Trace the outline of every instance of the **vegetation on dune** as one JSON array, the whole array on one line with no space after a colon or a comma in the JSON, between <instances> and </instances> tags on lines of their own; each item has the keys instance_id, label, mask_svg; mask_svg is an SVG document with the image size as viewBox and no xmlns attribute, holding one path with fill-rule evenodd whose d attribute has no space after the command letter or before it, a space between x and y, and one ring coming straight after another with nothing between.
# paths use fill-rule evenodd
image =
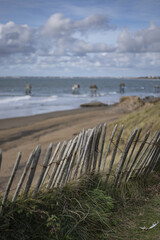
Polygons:
<instances>
[{"instance_id":1,"label":"vegetation on dune","mask_svg":"<svg viewBox=\"0 0 160 240\"><path fill-rule=\"evenodd\" d=\"M105 191L97 186L97 179L88 178L75 185L69 185L62 189L58 189L44 194L41 192L36 199L24 199L22 195L19 200L14 203L8 202L4 210L4 213L0 220L0 225L1 239L7 240L10 239L25 239L23 240L32 239L68 239L66 240L75 239L99 239L103 233L105 229L108 229L110 216L114 205L113 200Z\"/></svg>"},{"instance_id":2,"label":"vegetation on dune","mask_svg":"<svg viewBox=\"0 0 160 240\"><path fill-rule=\"evenodd\" d=\"M160 197L158 191L160 176L154 174L154 177L150 178L147 182L142 181L131 182L126 186L115 191L108 186L107 189L105 184L99 181L99 177L97 176L93 178L93 176L83 179L78 183L71 184L62 189L57 189L51 192L45 193L41 192L36 199L24 199L23 195L17 202L13 203L9 201L5 207L3 216L0 217L0 239L5 240L11 239L13 240L44 239L49 240L53 239L58 240L65 240L111 239L159 239L150 237L152 236L159 237L159 225L149 233L150 238L140 229L140 226L148 226L159 219Z\"/></svg>"},{"instance_id":3,"label":"vegetation on dune","mask_svg":"<svg viewBox=\"0 0 160 240\"><path fill-rule=\"evenodd\" d=\"M149 227L155 221L160 221L160 174L159 170L150 175L147 180L139 179L131 181L115 190L110 185L103 182L99 176L88 176L82 179L78 182L74 182L69 184L63 188L59 188L46 192L41 191L36 198L25 198L23 193L16 202L7 201L7 203L4 207L3 215L0 216L0 240L41 240L39 239L47 240L97 240L115 240L122 239L127 240L129 239L136 240L140 239L149 240L159 239L160 223L152 230L144 231L139 228L144 226ZM135 127L142 128L145 134L150 129L151 135L160 128L160 101L154 103L144 105L141 109L127 115L117 121L120 126L122 122L125 126L124 133L124 142L122 137L120 149L131 132ZM107 138L109 138L115 122L108 124L107 133Z\"/></svg>"},{"instance_id":4,"label":"vegetation on dune","mask_svg":"<svg viewBox=\"0 0 160 240\"><path fill-rule=\"evenodd\" d=\"M121 124L122 123L123 123L125 127L125 129L128 133L128 134L132 131L134 127L142 128L144 133L145 133L148 131L150 131L152 135L155 131L160 129L160 100L154 103L147 103L142 107L131 113L126 115L115 122ZM114 125L115 123L111 123Z\"/></svg>"}]
</instances>

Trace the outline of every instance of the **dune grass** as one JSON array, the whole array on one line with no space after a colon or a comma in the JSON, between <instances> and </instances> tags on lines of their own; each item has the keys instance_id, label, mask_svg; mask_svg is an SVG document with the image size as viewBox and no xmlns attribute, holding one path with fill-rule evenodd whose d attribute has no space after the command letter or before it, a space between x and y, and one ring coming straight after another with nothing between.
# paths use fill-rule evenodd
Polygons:
<instances>
[{"instance_id":1,"label":"dune grass","mask_svg":"<svg viewBox=\"0 0 160 240\"><path fill-rule=\"evenodd\" d=\"M16 203L8 202L4 209L4 214L0 218L0 239L7 240L9 239L18 240L38 239L49 240L53 239L58 240L65 240L112 239L136 239L134 240L143 239L159 239L159 225L154 229L148 231L148 233L141 230L140 227L146 226L147 227L157 220L159 220L160 206L160 195L158 195L158 185L160 181L160 175L154 174L146 183L142 180L131 182L126 186L115 191L104 183L99 181L99 176L91 176L83 179L78 183L68 184L64 189L55 189L54 191L46 193L41 192L36 199L24 199L23 194Z\"/></svg>"},{"instance_id":2,"label":"dune grass","mask_svg":"<svg viewBox=\"0 0 160 240\"><path fill-rule=\"evenodd\" d=\"M42 190L38 195L36 199L30 198L24 199L23 193L14 204L9 199L4 208L3 214L0 218L0 239L5 240L57 240L112 240L117 239L131 240L149 240L160 239L160 222L156 227L151 230L144 231L139 228L144 226L149 227L154 221L160 221L160 174L159 171L153 173L145 182L142 178L136 181L131 181L126 185L116 190L107 185L100 180L99 176L89 176L76 183L71 183L61 189L56 189L47 193ZM124 124L125 128L120 147L124 144L130 133L135 127L142 128L144 133L149 130L153 133L160 128L160 101L153 104L148 104L141 109L127 115L117 121L119 125ZM115 122L108 124L107 132L107 136L110 136L111 130L115 124Z\"/></svg>"}]
</instances>

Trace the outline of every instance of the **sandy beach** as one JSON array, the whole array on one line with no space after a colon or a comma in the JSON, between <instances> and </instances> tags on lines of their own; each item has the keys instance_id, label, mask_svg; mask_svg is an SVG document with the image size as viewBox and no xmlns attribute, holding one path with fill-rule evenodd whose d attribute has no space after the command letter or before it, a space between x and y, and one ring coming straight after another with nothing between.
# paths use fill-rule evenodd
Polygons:
<instances>
[{"instance_id":1,"label":"sandy beach","mask_svg":"<svg viewBox=\"0 0 160 240\"><path fill-rule=\"evenodd\" d=\"M24 117L8 119L4 119L0 120L0 147L2 151L2 156L3 156L1 168L1 173L0 192L4 191L4 187L6 184L6 182L11 173L13 165L15 162L18 152L22 152L21 166L23 167L31 152L39 143L42 147L42 152L41 156L43 157L50 143L55 147L58 142L61 141L67 140L72 138L85 128L86 129L91 128L101 123L114 121L118 119L122 116L132 111L137 108L137 98L136 100L136 104L129 100L128 105L122 101L121 103L108 106L98 107L81 108L74 110L55 112L51 113L32 116L28 117ZM138 102L138 106L142 103Z\"/></svg>"}]
</instances>

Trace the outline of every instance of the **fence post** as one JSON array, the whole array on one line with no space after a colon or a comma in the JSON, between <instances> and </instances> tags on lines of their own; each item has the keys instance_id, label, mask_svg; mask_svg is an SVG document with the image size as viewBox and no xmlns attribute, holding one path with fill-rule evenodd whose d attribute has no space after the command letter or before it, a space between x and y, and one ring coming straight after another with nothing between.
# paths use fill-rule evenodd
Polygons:
<instances>
[{"instance_id":1,"label":"fence post","mask_svg":"<svg viewBox=\"0 0 160 240\"><path fill-rule=\"evenodd\" d=\"M159 147L160 143L160 133L159 131L158 137L156 139L155 145L152 147L153 151L152 150L152 155L151 155L149 160L148 161L146 169L144 171L144 177L148 176L149 174L152 170L158 161L159 159L160 149L160 145Z\"/></svg>"},{"instance_id":2,"label":"fence post","mask_svg":"<svg viewBox=\"0 0 160 240\"><path fill-rule=\"evenodd\" d=\"M0 170L1 170L2 158L2 150L0 148Z\"/></svg>"},{"instance_id":3,"label":"fence post","mask_svg":"<svg viewBox=\"0 0 160 240\"><path fill-rule=\"evenodd\" d=\"M50 189L51 186L57 172L57 170L59 166L61 160L63 156L65 149L67 145L67 141L64 141L61 147L59 155L57 161L56 161L54 166L53 166L51 175L49 179L49 181L46 187L48 189Z\"/></svg>"},{"instance_id":4,"label":"fence post","mask_svg":"<svg viewBox=\"0 0 160 240\"><path fill-rule=\"evenodd\" d=\"M82 136L82 140L80 144L79 153L79 154L75 168L74 173L72 179L75 180L75 178L76 178L78 174L78 170L80 166L81 160L83 156L84 152L84 149L86 145L87 139L87 135L88 135L87 131L83 131Z\"/></svg>"},{"instance_id":5,"label":"fence post","mask_svg":"<svg viewBox=\"0 0 160 240\"><path fill-rule=\"evenodd\" d=\"M44 174L43 179L41 183L41 187L42 185L43 184L50 169L50 168L54 161L55 157L56 157L60 147L61 143L60 141L57 145L52 157L50 161Z\"/></svg>"},{"instance_id":6,"label":"fence post","mask_svg":"<svg viewBox=\"0 0 160 240\"><path fill-rule=\"evenodd\" d=\"M68 169L68 173L65 180L65 182L66 184L72 174L72 172L76 156L77 153L79 148L82 137L82 134L84 133L80 133L78 137L78 139L76 145L75 150L72 156Z\"/></svg>"},{"instance_id":7,"label":"fence post","mask_svg":"<svg viewBox=\"0 0 160 240\"><path fill-rule=\"evenodd\" d=\"M96 130L96 128L93 128L90 133L86 142L85 148L81 159L80 158L81 162L80 171L79 176L82 176L83 169L85 164L85 162L88 157L87 158L88 152L88 148L89 150L88 145L89 147L92 140L94 133ZM92 155L92 152L89 154Z\"/></svg>"},{"instance_id":8,"label":"fence post","mask_svg":"<svg viewBox=\"0 0 160 240\"><path fill-rule=\"evenodd\" d=\"M62 166L61 174L59 178L58 184L56 185L60 186L62 182L62 184L64 184L68 171L69 163L70 165L71 158L77 142L78 137L76 136L73 140L64 159L63 168Z\"/></svg>"},{"instance_id":9,"label":"fence post","mask_svg":"<svg viewBox=\"0 0 160 240\"><path fill-rule=\"evenodd\" d=\"M116 124L113 130L110 138L109 143L106 150L102 165L102 174L101 172L102 176L105 168L105 167L107 159L111 144L113 140L115 133L117 129L117 126L119 125Z\"/></svg>"},{"instance_id":10,"label":"fence post","mask_svg":"<svg viewBox=\"0 0 160 240\"><path fill-rule=\"evenodd\" d=\"M15 192L12 199L12 202L16 201L17 198L23 183L27 173L32 162L34 158L35 154L35 149L30 155L28 160L26 164L23 172L20 179Z\"/></svg>"},{"instance_id":11,"label":"fence post","mask_svg":"<svg viewBox=\"0 0 160 240\"><path fill-rule=\"evenodd\" d=\"M10 177L8 182L4 196L2 200L2 204L0 208L0 213L2 216L3 212L3 208L5 203L6 203L10 189L14 179L16 173L19 165L20 161L22 155L21 152L19 152L14 166Z\"/></svg>"},{"instance_id":12,"label":"fence post","mask_svg":"<svg viewBox=\"0 0 160 240\"><path fill-rule=\"evenodd\" d=\"M41 151L41 147L42 146L38 145L35 151L34 159L33 159L31 167L30 173L28 177L28 179L25 187L24 194L26 198L27 196L32 183L34 177L35 171L37 166Z\"/></svg>"},{"instance_id":13,"label":"fence post","mask_svg":"<svg viewBox=\"0 0 160 240\"><path fill-rule=\"evenodd\" d=\"M43 169L42 167L41 172L38 180L34 191L32 196L34 197L32 198L35 198L39 190L41 183L43 179L43 177L47 168L48 164L52 151L53 144L51 143L49 146L47 151L45 157L43 165Z\"/></svg>"},{"instance_id":14,"label":"fence post","mask_svg":"<svg viewBox=\"0 0 160 240\"><path fill-rule=\"evenodd\" d=\"M132 133L129 138L127 142L123 152L120 160L118 164L115 172L115 176L114 187L117 187L118 184L118 188L119 187L123 176L122 171L126 158L132 143L133 143L133 141L137 133L137 127ZM118 182L119 180L119 184Z\"/></svg>"},{"instance_id":15,"label":"fence post","mask_svg":"<svg viewBox=\"0 0 160 240\"><path fill-rule=\"evenodd\" d=\"M137 165L138 165L139 161L137 161L137 159L139 155L143 149L144 145L145 145L148 138L150 134L150 132L148 131L144 138L144 139L141 144L138 150L136 155L131 164L129 170L126 175L125 181L126 181L127 183L130 178L133 172Z\"/></svg>"},{"instance_id":16,"label":"fence post","mask_svg":"<svg viewBox=\"0 0 160 240\"><path fill-rule=\"evenodd\" d=\"M98 131L97 129L97 133L95 137L95 142L94 147L95 145L94 150L94 156L93 154L94 158L92 170L92 173L94 173L96 169L98 155L99 151L98 146L99 148L99 143L102 131L102 125L100 125Z\"/></svg>"},{"instance_id":17,"label":"fence post","mask_svg":"<svg viewBox=\"0 0 160 240\"><path fill-rule=\"evenodd\" d=\"M54 177L51 187L52 190L56 185L57 181L59 180L62 167L63 167L64 161L63 161L65 158L72 143L72 140L69 140L69 142L67 144L61 159L58 166L56 174Z\"/></svg>"},{"instance_id":18,"label":"fence post","mask_svg":"<svg viewBox=\"0 0 160 240\"><path fill-rule=\"evenodd\" d=\"M150 155L153 149L153 147L156 142L156 140L158 136L158 134L159 133L155 132L150 141L143 152L142 153L138 160L139 161L141 161L140 165L139 166L135 174L136 178L137 177L141 174L142 174L143 170L144 170L147 163ZM151 147L149 146L152 144L153 144ZM149 149L148 153L147 152L148 148ZM156 137L155 141L154 139L155 137ZM147 154L146 156L145 157L146 152ZM142 159L143 159L142 162L141 159ZM155 136L157 135L157 137ZM154 142L152 141L154 140ZM150 147L150 150L149 148Z\"/></svg>"},{"instance_id":19,"label":"fence post","mask_svg":"<svg viewBox=\"0 0 160 240\"><path fill-rule=\"evenodd\" d=\"M109 168L107 173L105 182L107 183L109 179L113 165L117 151L120 139L124 128L124 126L122 125L118 136L117 139L113 152L112 157L110 161L110 163ZM117 128L114 128L114 132L115 134L115 129ZM114 136L113 133L112 136ZM110 138L113 139L113 137Z\"/></svg>"},{"instance_id":20,"label":"fence post","mask_svg":"<svg viewBox=\"0 0 160 240\"><path fill-rule=\"evenodd\" d=\"M98 161L98 174L100 171L101 163L103 151L105 139L107 126L106 122L103 126L102 137L100 149Z\"/></svg>"}]
</instances>

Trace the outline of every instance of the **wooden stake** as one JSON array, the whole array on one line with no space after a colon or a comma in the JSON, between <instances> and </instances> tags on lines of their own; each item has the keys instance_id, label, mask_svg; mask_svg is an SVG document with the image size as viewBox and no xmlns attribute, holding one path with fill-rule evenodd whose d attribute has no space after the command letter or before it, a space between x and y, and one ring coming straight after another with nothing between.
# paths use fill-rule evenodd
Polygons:
<instances>
[{"instance_id":1,"label":"wooden stake","mask_svg":"<svg viewBox=\"0 0 160 240\"><path fill-rule=\"evenodd\" d=\"M2 150L0 148L0 170L1 170L2 158Z\"/></svg>"},{"instance_id":2,"label":"wooden stake","mask_svg":"<svg viewBox=\"0 0 160 240\"><path fill-rule=\"evenodd\" d=\"M30 155L28 161L27 161L23 172L20 179L15 192L12 199L12 202L16 201L17 198L23 183L27 173L32 162L34 158L35 154L35 149Z\"/></svg>"},{"instance_id":3,"label":"wooden stake","mask_svg":"<svg viewBox=\"0 0 160 240\"><path fill-rule=\"evenodd\" d=\"M136 128L130 136L125 147L120 160L118 164L115 172L115 176L114 187L117 187L118 184L118 188L120 186L123 175L122 172L123 167L127 156L132 143L133 143L133 141L137 133L137 129ZM119 184L118 182L119 180Z\"/></svg>"},{"instance_id":4,"label":"wooden stake","mask_svg":"<svg viewBox=\"0 0 160 240\"><path fill-rule=\"evenodd\" d=\"M38 180L34 191L32 196L34 197L32 198L35 198L38 192L42 181L46 170L48 165L48 163L50 159L52 151L53 146L52 142L49 146L47 151L45 157L42 170L41 171L40 175Z\"/></svg>"},{"instance_id":5,"label":"wooden stake","mask_svg":"<svg viewBox=\"0 0 160 240\"><path fill-rule=\"evenodd\" d=\"M34 159L33 159L31 167L30 173L28 177L28 179L25 187L24 194L26 198L27 196L32 183L34 177L35 171L37 166L41 151L41 147L42 146L38 145L35 151Z\"/></svg>"},{"instance_id":6,"label":"wooden stake","mask_svg":"<svg viewBox=\"0 0 160 240\"><path fill-rule=\"evenodd\" d=\"M155 139L154 143L153 140L157 134L157 132L155 132L150 141L142 153L138 160L139 161L141 161L140 165L139 166L135 174L135 177L137 177L142 174L142 173L144 170L147 163L147 160L152 150L152 144L153 144L153 146L156 141ZM145 157L146 152L147 154ZM142 159L143 159L142 162L141 159ZM149 148L150 146L150 150ZM148 150L148 154L147 152Z\"/></svg>"},{"instance_id":7,"label":"wooden stake","mask_svg":"<svg viewBox=\"0 0 160 240\"><path fill-rule=\"evenodd\" d=\"M42 187L42 185L45 181L47 175L49 171L52 164L53 164L54 160L55 159L60 148L61 143L60 141L57 145L52 157L48 165L43 178L41 185Z\"/></svg>"},{"instance_id":8,"label":"wooden stake","mask_svg":"<svg viewBox=\"0 0 160 240\"><path fill-rule=\"evenodd\" d=\"M136 158L138 158L140 154L143 149L144 145L145 145L148 138L150 134L150 132L148 131L144 138L144 139L141 144L138 150L136 155L131 164L129 170L126 175L125 182L129 182L128 181L132 175L132 174L134 171L134 170L138 164L140 162L136 160L138 159Z\"/></svg>"},{"instance_id":9,"label":"wooden stake","mask_svg":"<svg viewBox=\"0 0 160 240\"><path fill-rule=\"evenodd\" d=\"M95 145L94 150L94 159L93 163L92 172L93 173L96 171L97 161L98 156L99 152L99 143L102 131L102 125L100 125L98 131L97 130L97 135L95 137L95 142L94 147Z\"/></svg>"},{"instance_id":10,"label":"wooden stake","mask_svg":"<svg viewBox=\"0 0 160 240\"><path fill-rule=\"evenodd\" d=\"M113 152L112 157L110 161L110 163L109 168L107 173L105 182L107 183L109 179L112 169L115 158L117 151L120 139L124 128L124 126L122 125L118 136L116 142ZM114 128L114 130L112 134L111 140L112 139L113 139L114 134L113 133L115 133L116 128Z\"/></svg>"},{"instance_id":11,"label":"wooden stake","mask_svg":"<svg viewBox=\"0 0 160 240\"><path fill-rule=\"evenodd\" d=\"M100 170L102 158L103 151L105 139L106 133L107 125L106 122L103 126L102 137L100 149L98 161L98 172L99 174Z\"/></svg>"},{"instance_id":12,"label":"wooden stake","mask_svg":"<svg viewBox=\"0 0 160 240\"><path fill-rule=\"evenodd\" d=\"M8 182L4 196L2 200L2 204L0 208L0 213L2 216L3 212L3 208L7 200L9 193L11 187L16 173L19 165L20 161L22 155L21 152L19 152L14 166L10 177Z\"/></svg>"},{"instance_id":13,"label":"wooden stake","mask_svg":"<svg viewBox=\"0 0 160 240\"><path fill-rule=\"evenodd\" d=\"M82 136L83 133L80 133L78 137L78 139L76 145L75 150L72 156L68 169L68 173L66 177L64 185L65 184L66 184L72 174L72 172L73 168L77 153L78 153L78 150L81 142Z\"/></svg>"},{"instance_id":14,"label":"wooden stake","mask_svg":"<svg viewBox=\"0 0 160 240\"><path fill-rule=\"evenodd\" d=\"M103 174L105 167L107 159L111 144L113 140L115 133L117 129L117 126L119 125L116 124L112 132L111 137L109 141L109 143L106 150L102 165L102 170L101 174L103 175Z\"/></svg>"},{"instance_id":15,"label":"wooden stake","mask_svg":"<svg viewBox=\"0 0 160 240\"><path fill-rule=\"evenodd\" d=\"M67 145L67 141L64 141L61 147L59 155L57 160L54 166L53 167L51 175L49 179L49 181L46 187L47 189L51 189L50 188L52 185L54 179L57 172L57 170L62 159L65 149Z\"/></svg>"}]
</instances>

